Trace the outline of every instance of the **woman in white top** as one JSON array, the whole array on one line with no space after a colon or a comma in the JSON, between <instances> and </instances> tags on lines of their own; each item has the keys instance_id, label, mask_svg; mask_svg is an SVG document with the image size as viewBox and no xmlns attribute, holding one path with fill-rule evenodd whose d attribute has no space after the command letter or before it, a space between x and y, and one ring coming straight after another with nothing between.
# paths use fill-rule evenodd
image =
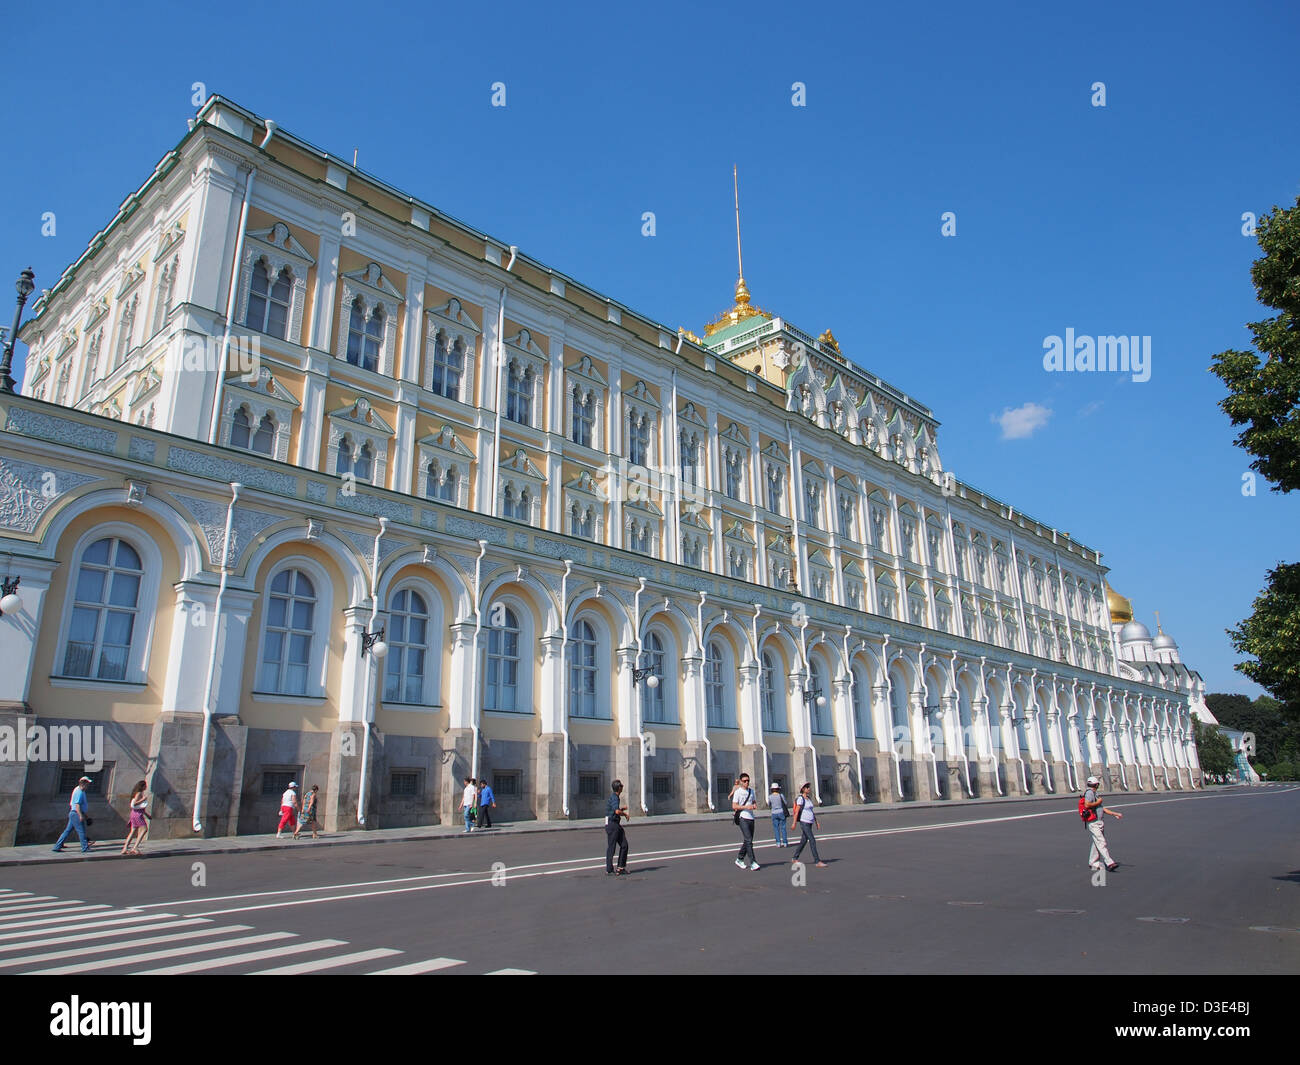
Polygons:
<instances>
[{"instance_id":1,"label":"woman in white top","mask_svg":"<svg viewBox=\"0 0 1300 1065\"><path fill-rule=\"evenodd\" d=\"M796 801L796 808L801 834L801 839L792 859L792 864L797 864L805 845L810 844L817 867L827 867L819 857L814 831L817 825L814 801L811 792L811 783L804 783L800 789L800 794Z\"/></svg>"},{"instance_id":2,"label":"woman in white top","mask_svg":"<svg viewBox=\"0 0 1300 1065\"><path fill-rule=\"evenodd\" d=\"M148 796L146 780L139 780L133 789L130 804L130 814L128 830L121 854L126 855L142 856L139 848L143 841L147 830L147 817Z\"/></svg>"}]
</instances>

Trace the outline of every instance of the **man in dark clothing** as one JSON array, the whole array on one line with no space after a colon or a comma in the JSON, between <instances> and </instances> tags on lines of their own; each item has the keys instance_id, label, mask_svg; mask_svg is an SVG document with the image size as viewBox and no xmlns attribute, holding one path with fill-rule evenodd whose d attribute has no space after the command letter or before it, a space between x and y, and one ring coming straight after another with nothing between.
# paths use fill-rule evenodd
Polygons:
<instances>
[{"instance_id":1,"label":"man in dark clothing","mask_svg":"<svg viewBox=\"0 0 1300 1065\"><path fill-rule=\"evenodd\" d=\"M479 783L480 789L477 829L493 828L489 811L496 806L494 793L486 779L481 779Z\"/></svg>"},{"instance_id":2,"label":"man in dark clothing","mask_svg":"<svg viewBox=\"0 0 1300 1065\"><path fill-rule=\"evenodd\" d=\"M612 792L607 801L607 813L605 827L607 838L606 863L607 876L626 874L628 847L626 835L620 820L630 815L620 796L624 785L617 779L612 782ZM614 865L614 856L616 847L619 852L617 871Z\"/></svg>"}]
</instances>

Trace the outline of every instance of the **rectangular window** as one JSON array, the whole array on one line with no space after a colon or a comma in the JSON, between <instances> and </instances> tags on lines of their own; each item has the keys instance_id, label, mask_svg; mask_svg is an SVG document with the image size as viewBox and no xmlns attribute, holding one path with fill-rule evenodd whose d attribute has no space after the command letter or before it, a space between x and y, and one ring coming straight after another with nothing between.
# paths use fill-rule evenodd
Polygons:
<instances>
[{"instance_id":1,"label":"rectangular window","mask_svg":"<svg viewBox=\"0 0 1300 1065\"><path fill-rule=\"evenodd\" d=\"M521 771L494 771L492 782L493 791L500 798L508 797L517 799L521 794Z\"/></svg>"},{"instance_id":2,"label":"rectangular window","mask_svg":"<svg viewBox=\"0 0 1300 1065\"><path fill-rule=\"evenodd\" d=\"M654 773L652 783L652 793L654 798L658 799L671 797L672 793L672 775L665 773Z\"/></svg>"},{"instance_id":3,"label":"rectangular window","mask_svg":"<svg viewBox=\"0 0 1300 1065\"><path fill-rule=\"evenodd\" d=\"M100 796L106 793L105 784L110 780L114 763L105 762L98 771L92 772L81 763L62 763L59 767L58 788L57 795L67 798L78 785L81 775L90 776L91 782L85 789L88 795Z\"/></svg>"},{"instance_id":4,"label":"rectangular window","mask_svg":"<svg viewBox=\"0 0 1300 1065\"><path fill-rule=\"evenodd\" d=\"M724 800L733 792L733 778L725 774L718 774L715 780L716 792L718 799ZM724 809L729 808L729 804L725 804L719 809Z\"/></svg>"},{"instance_id":5,"label":"rectangular window","mask_svg":"<svg viewBox=\"0 0 1300 1065\"><path fill-rule=\"evenodd\" d=\"M578 796L583 797L599 798L603 793L603 774L591 772L579 773L578 788Z\"/></svg>"},{"instance_id":6,"label":"rectangular window","mask_svg":"<svg viewBox=\"0 0 1300 1065\"><path fill-rule=\"evenodd\" d=\"M423 774L421 770L394 770L390 776L390 796L396 798L417 798L421 796L423 790L422 785Z\"/></svg>"},{"instance_id":7,"label":"rectangular window","mask_svg":"<svg viewBox=\"0 0 1300 1065\"><path fill-rule=\"evenodd\" d=\"M835 801L835 793L833 783L833 778L824 776L820 777L820 793L823 803L830 803Z\"/></svg>"},{"instance_id":8,"label":"rectangular window","mask_svg":"<svg viewBox=\"0 0 1300 1065\"><path fill-rule=\"evenodd\" d=\"M263 769L261 793L263 797L280 797L291 782L301 783L302 772L300 767L295 768Z\"/></svg>"},{"instance_id":9,"label":"rectangular window","mask_svg":"<svg viewBox=\"0 0 1300 1065\"><path fill-rule=\"evenodd\" d=\"M579 396L575 392L572 398L573 406L572 429L571 437L574 443L587 447L591 447L594 433L594 397L589 393L579 402Z\"/></svg>"},{"instance_id":10,"label":"rectangular window","mask_svg":"<svg viewBox=\"0 0 1300 1065\"><path fill-rule=\"evenodd\" d=\"M780 471L773 467L769 467L767 482L767 509L776 514L783 514L782 503L783 496L784 480Z\"/></svg>"},{"instance_id":11,"label":"rectangular window","mask_svg":"<svg viewBox=\"0 0 1300 1065\"><path fill-rule=\"evenodd\" d=\"M512 363L508 377L506 404L506 416L508 420L527 425L532 425L532 410L535 376L531 368L521 368Z\"/></svg>"},{"instance_id":12,"label":"rectangular window","mask_svg":"<svg viewBox=\"0 0 1300 1065\"><path fill-rule=\"evenodd\" d=\"M743 459L742 454L727 448L724 452L724 474L725 492L728 497L738 501L742 500L743 468Z\"/></svg>"}]
</instances>

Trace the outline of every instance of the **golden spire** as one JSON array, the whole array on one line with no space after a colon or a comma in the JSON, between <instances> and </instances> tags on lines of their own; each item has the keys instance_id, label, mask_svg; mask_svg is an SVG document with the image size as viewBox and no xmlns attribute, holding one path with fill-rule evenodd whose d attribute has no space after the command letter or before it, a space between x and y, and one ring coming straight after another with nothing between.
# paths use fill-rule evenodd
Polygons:
<instances>
[{"instance_id":1,"label":"golden spire","mask_svg":"<svg viewBox=\"0 0 1300 1065\"><path fill-rule=\"evenodd\" d=\"M714 320L706 325L705 336L710 336L722 329L751 317L760 316L770 317L763 310L751 306L751 296L744 279L738 191L738 168L733 164L733 184L736 226L738 267L738 278L734 293L734 306Z\"/></svg>"}]
</instances>

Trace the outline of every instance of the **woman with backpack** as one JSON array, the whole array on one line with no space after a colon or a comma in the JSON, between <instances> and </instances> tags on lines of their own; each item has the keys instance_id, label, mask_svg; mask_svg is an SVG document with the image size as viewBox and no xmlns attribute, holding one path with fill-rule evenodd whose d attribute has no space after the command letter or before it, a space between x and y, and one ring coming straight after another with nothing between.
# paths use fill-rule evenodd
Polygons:
<instances>
[{"instance_id":1,"label":"woman with backpack","mask_svg":"<svg viewBox=\"0 0 1300 1065\"><path fill-rule=\"evenodd\" d=\"M781 792L781 787L779 783L772 783L770 788L769 801L774 832L774 841L779 846L785 847L789 845L787 830L787 822L790 812L789 806Z\"/></svg>"},{"instance_id":2,"label":"woman with backpack","mask_svg":"<svg viewBox=\"0 0 1300 1065\"><path fill-rule=\"evenodd\" d=\"M814 832L817 825L814 801L811 792L811 783L804 783L800 789L800 794L796 801L796 809L801 835L801 839L792 859L792 864L797 865L805 845L810 843L816 867L826 867L826 863L820 859Z\"/></svg>"}]
</instances>

